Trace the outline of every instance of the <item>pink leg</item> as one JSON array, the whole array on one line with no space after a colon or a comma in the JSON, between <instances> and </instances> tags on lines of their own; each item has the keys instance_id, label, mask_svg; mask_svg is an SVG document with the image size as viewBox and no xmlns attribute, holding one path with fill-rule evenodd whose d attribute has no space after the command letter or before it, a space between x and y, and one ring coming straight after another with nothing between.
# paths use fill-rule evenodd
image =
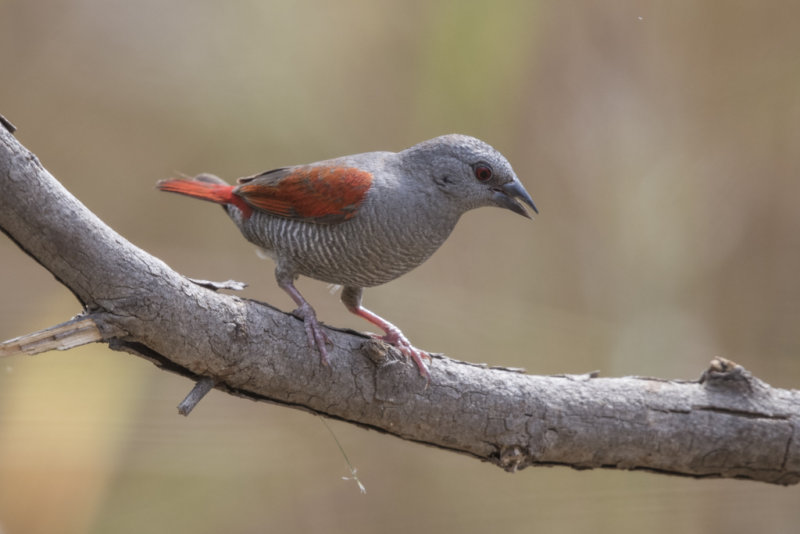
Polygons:
<instances>
[{"instance_id":1,"label":"pink leg","mask_svg":"<svg viewBox=\"0 0 800 534\"><path fill-rule=\"evenodd\" d=\"M287 279L278 276L278 285L288 293L299 307L293 313L302 318L304 322L304 327L307 335L309 346L313 351L315 345L320 353L323 364L329 365L326 343L328 342L328 338L317 319L315 311L295 287L291 277Z\"/></svg>"},{"instance_id":2,"label":"pink leg","mask_svg":"<svg viewBox=\"0 0 800 534\"><path fill-rule=\"evenodd\" d=\"M425 364L423 359L431 360L430 355L426 352L415 348L404 335L399 328L367 309L361 306L361 300L362 288L358 288L350 286L346 286L343 290L341 299L349 311L379 327L384 331L386 335L378 338L396 347L405 356L412 359L417 366L421 376L430 379L430 374Z\"/></svg>"}]
</instances>

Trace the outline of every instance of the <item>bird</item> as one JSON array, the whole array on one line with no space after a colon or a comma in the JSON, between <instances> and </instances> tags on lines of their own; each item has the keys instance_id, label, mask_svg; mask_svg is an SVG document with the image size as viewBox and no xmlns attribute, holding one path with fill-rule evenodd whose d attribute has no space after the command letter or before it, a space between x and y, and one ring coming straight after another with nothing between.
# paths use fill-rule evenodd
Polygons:
<instances>
[{"instance_id":1,"label":"bird","mask_svg":"<svg viewBox=\"0 0 800 534\"><path fill-rule=\"evenodd\" d=\"M432 361L429 353L414 347L399 328L361 305L363 289L390 282L425 262L448 238L463 213L486 205L503 208L532 219L526 207L538 214L537 207L504 156L489 144L468 135L450 134L427 140L399 152L377 151L345 156L313 163L282 167L239 179L234 186L212 174L162 180L156 184L157 189L221 204L244 236L275 261L275 279L297 306L294 315L302 319L310 350L318 349L323 364L329 364L326 334L313 308L294 285L300 275L342 287L341 299L347 310L380 328L385 335L376 337L397 348L405 358L413 361L422 377L431 378L425 360Z\"/></svg>"}]
</instances>

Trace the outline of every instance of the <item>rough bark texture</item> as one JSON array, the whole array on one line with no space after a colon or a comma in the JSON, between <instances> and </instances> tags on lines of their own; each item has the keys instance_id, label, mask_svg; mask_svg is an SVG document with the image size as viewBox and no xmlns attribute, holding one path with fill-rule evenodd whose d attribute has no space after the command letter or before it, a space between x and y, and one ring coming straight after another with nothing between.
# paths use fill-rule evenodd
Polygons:
<instances>
[{"instance_id":1,"label":"rough bark texture","mask_svg":"<svg viewBox=\"0 0 800 534\"><path fill-rule=\"evenodd\" d=\"M470 455L512 471L536 464L634 469L697 477L735 477L788 485L800 481L800 440L795 439L800 423L800 391L773 389L739 366L718 361L696 383L645 378L596 378L592 376L532 376L505 369L492 369L437 356L432 363L430 384L419 377L414 367L396 360L394 350L354 332L331 329L331 367L322 366L317 354L310 355L301 321L266 304L219 293L184 277L115 233L61 186L7 130L0 127L0 229L74 293L111 348L143 356L163 368L196 380L206 377L231 394L308 410L430 445Z\"/></svg>"}]
</instances>

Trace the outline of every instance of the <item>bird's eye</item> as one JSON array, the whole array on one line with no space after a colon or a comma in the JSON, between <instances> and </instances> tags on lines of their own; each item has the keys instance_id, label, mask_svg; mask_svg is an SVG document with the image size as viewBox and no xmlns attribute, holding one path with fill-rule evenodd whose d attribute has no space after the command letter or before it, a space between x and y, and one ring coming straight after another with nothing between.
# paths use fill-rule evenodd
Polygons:
<instances>
[{"instance_id":1,"label":"bird's eye","mask_svg":"<svg viewBox=\"0 0 800 534\"><path fill-rule=\"evenodd\" d=\"M481 182L485 182L492 178L493 174L492 169L488 166L484 164L480 164L475 167L474 170L475 177Z\"/></svg>"}]
</instances>

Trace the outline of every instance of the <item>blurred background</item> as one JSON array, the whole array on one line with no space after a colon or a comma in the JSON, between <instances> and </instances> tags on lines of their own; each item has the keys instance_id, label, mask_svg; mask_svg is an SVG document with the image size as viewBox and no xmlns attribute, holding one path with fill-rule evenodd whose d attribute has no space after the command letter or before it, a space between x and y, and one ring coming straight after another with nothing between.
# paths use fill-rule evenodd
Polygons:
<instances>
[{"instance_id":1,"label":"blurred background","mask_svg":"<svg viewBox=\"0 0 800 534\"><path fill-rule=\"evenodd\" d=\"M467 214L447 244L423 266L392 284L366 291L365 304L400 326L417 346L465 360L523 367L536 374L599 372L604 376L643 375L694 380L715 355L735 360L775 387L800 386L800 31L800 4L792 2L673 1L454 2L441 0L308 2L159 0L0 0L0 112L19 127L18 137L70 191L122 235L190 277L249 282L245 295L290 310L291 301L274 283L272 262L260 260L219 208L154 191L155 181L179 173L213 172L229 180L275 167L371 150L398 150L440 134L459 132L482 138L506 154L542 212L533 223L506 211L486 209ZM789 532L800 522L799 489L738 481L696 481L640 473L534 468L512 475L471 459L330 422L368 491L361 496L332 437L317 416L211 393L187 419L174 409L193 384L138 359L99 345L0 362L0 531L4 534L178 532L614 532ZM72 295L7 239L0 235L0 340L60 323L80 311ZM322 283L301 279L299 287L328 324L368 330L370 325L351 316Z\"/></svg>"}]
</instances>

